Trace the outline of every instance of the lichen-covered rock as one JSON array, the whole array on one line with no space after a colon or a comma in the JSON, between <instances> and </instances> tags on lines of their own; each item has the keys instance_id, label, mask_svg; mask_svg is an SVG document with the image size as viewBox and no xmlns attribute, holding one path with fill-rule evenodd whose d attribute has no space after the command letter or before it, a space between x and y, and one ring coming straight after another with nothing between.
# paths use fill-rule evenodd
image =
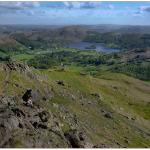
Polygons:
<instances>
[{"instance_id":1,"label":"lichen-covered rock","mask_svg":"<svg viewBox=\"0 0 150 150\"><path fill-rule=\"evenodd\" d=\"M0 96L0 103L4 105L10 105L8 106L13 105L15 104L14 98L9 96Z\"/></svg>"},{"instance_id":2,"label":"lichen-covered rock","mask_svg":"<svg viewBox=\"0 0 150 150\"><path fill-rule=\"evenodd\" d=\"M10 116L4 119L1 119L0 122L0 126L8 130L9 131L13 130L18 128L19 124L19 121L17 117L13 116Z\"/></svg>"}]
</instances>

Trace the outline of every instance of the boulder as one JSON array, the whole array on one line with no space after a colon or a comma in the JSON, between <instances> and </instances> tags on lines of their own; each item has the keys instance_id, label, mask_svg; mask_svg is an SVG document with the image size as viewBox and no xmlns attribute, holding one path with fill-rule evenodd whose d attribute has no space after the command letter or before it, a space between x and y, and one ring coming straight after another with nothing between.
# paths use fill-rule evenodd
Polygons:
<instances>
[{"instance_id":1,"label":"boulder","mask_svg":"<svg viewBox=\"0 0 150 150\"><path fill-rule=\"evenodd\" d=\"M17 129L19 126L19 120L14 116L10 116L6 121L5 119L4 126L4 127L10 130Z\"/></svg>"},{"instance_id":2,"label":"boulder","mask_svg":"<svg viewBox=\"0 0 150 150\"><path fill-rule=\"evenodd\" d=\"M47 122L48 120L48 112L44 111L43 111L38 114L42 122Z\"/></svg>"},{"instance_id":3,"label":"boulder","mask_svg":"<svg viewBox=\"0 0 150 150\"><path fill-rule=\"evenodd\" d=\"M34 101L36 101L42 99L42 96L39 90L38 89L36 90L32 90L31 94L33 102Z\"/></svg>"},{"instance_id":4,"label":"boulder","mask_svg":"<svg viewBox=\"0 0 150 150\"><path fill-rule=\"evenodd\" d=\"M69 142L71 147L74 148L92 148L92 144L87 140L87 137L84 132L76 130L77 129L72 129L74 130L70 130L66 133L64 135Z\"/></svg>"}]
</instances>

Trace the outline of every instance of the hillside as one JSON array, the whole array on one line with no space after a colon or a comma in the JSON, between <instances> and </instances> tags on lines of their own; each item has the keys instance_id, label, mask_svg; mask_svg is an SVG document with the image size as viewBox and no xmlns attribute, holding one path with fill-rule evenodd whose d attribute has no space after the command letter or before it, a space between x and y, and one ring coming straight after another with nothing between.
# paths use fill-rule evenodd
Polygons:
<instances>
[{"instance_id":1,"label":"hillside","mask_svg":"<svg viewBox=\"0 0 150 150\"><path fill-rule=\"evenodd\" d=\"M52 26L11 26L1 26L0 31L0 147L6 148L16 148L20 147L25 148L95 148L122 148L126 147L133 148L140 148L150 147L150 111L149 107L150 101L150 39L149 32L145 33L150 29L141 26L136 27L126 26L120 26L98 25L96 26L60 26L56 27ZM92 45L91 48L83 51L78 48L68 48L70 42L87 41ZM105 52L91 50L95 47L94 43L104 43L105 46L111 48L119 48L118 52L105 53ZM33 107L29 106L25 101L33 102Z\"/></svg>"},{"instance_id":2,"label":"hillside","mask_svg":"<svg viewBox=\"0 0 150 150\"><path fill-rule=\"evenodd\" d=\"M150 147L150 130L149 123L150 118L149 114L150 112L149 107L150 101L150 86L149 82L143 81L118 73L114 73L107 71L105 71L96 76L81 73L81 67L68 67L64 69L58 67L47 69L38 70L33 68L30 68L24 63L16 61L10 61L0 63L0 147L46 147L50 148L71 147L84 147L88 148L95 147L116 147L114 148L123 147ZM33 108L27 107L23 102L22 97L28 89L32 89Z\"/></svg>"}]
</instances>

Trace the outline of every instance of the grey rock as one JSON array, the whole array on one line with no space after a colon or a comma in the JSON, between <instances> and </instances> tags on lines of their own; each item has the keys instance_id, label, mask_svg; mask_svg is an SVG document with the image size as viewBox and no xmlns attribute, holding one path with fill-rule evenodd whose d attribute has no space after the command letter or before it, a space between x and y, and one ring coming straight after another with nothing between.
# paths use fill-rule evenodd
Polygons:
<instances>
[{"instance_id":1,"label":"grey rock","mask_svg":"<svg viewBox=\"0 0 150 150\"><path fill-rule=\"evenodd\" d=\"M12 105L15 105L15 102L13 97L3 96L5 97L1 97L0 99L0 103L4 104L5 105L10 105L8 106Z\"/></svg>"},{"instance_id":2,"label":"grey rock","mask_svg":"<svg viewBox=\"0 0 150 150\"><path fill-rule=\"evenodd\" d=\"M5 129L6 128L10 130L17 129L19 125L19 121L15 116L11 116L11 117L7 119L8 120L4 122Z\"/></svg>"},{"instance_id":3,"label":"grey rock","mask_svg":"<svg viewBox=\"0 0 150 150\"><path fill-rule=\"evenodd\" d=\"M71 147L74 148L91 148L94 146L88 141L87 137L84 132L78 131L75 129L73 130L71 130L64 134L64 135L69 142Z\"/></svg>"},{"instance_id":4,"label":"grey rock","mask_svg":"<svg viewBox=\"0 0 150 150\"><path fill-rule=\"evenodd\" d=\"M44 111L43 111L38 114L42 122L47 122L48 120L48 112Z\"/></svg>"}]
</instances>

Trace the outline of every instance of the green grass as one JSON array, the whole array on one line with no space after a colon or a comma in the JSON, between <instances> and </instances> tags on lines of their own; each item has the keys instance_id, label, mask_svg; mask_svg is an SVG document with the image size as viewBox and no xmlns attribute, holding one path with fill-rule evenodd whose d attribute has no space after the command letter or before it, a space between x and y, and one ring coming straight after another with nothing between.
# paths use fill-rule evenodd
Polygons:
<instances>
[{"instance_id":1,"label":"green grass","mask_svg":"<svg viewBox=\"0 0 150 150\"><path fill-rule=\"evenodd\" d=\"M83 69L74 66L69 68L67 69L69 70L60 72L59 71L55 71L47 72L49 71L44 71L43 70L44 74L48 74L50 80L63 80L66 84L70 86L75 90L80 90L85 93L90 93L94 92L99 93L105 98L106 103L107 103L113 107L120 111L119 108L124 108L124 112L128 112L128 111L133 115L138 115L145 118L145 119L149 119L149 110L147 106L147 100L150 98L149 91L150 88L148 83L131 77L126 76L126 75L108 72L105 72L98 77L98 76L95 78L88 75L81 75L77 72L79 71L79 72ZM131 106L128 104L133 103ZM73 69L72 71L70 70Z\"/></svg>"},{"instance_id":2,"label":"green grass","mask_svg":"<svg viewBox=\"0 0 150 150\"><path fill-rule=\"evenodd\" d=\"M35 55L33 54L19 54L15 55L11 58L22 61L27 61L33 58L34 58Z\"/></svg>"}]
</instances>

